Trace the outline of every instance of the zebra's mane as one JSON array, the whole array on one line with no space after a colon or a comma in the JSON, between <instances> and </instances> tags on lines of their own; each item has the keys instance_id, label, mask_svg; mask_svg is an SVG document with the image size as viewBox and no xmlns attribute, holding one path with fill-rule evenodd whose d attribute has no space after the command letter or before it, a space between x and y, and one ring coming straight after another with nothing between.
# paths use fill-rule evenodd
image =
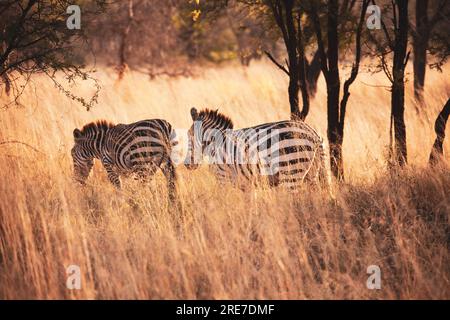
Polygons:
<instances>
[{"instance_id":1,"label":"zebra's mane","mask_svg":"<svg viewBox=\"0 0 450 320\"><path fill-rule=\"evenodd\" d=\"M90 132L96 132L100 130L106 130L115 126L116 125L112 123L105 120L98 120L93 122L92 122L85 125L83 127L81 130L81 132L83 135Z\"/></svg>"},{"instance_id":2,"label":"zebra's mane","mask_svg":"<svg viewBox=\"0 0 450 320\"><path fill-rule=\"evenodd\" d=\"M209 119L217 122L222 125L226 128L228 129L232 129L234 125L233 124L232 120L227 116L223 114L218 112L218 110L204 109L199 112L199 118L204 119Z\"/></svg>"}]
</instances>

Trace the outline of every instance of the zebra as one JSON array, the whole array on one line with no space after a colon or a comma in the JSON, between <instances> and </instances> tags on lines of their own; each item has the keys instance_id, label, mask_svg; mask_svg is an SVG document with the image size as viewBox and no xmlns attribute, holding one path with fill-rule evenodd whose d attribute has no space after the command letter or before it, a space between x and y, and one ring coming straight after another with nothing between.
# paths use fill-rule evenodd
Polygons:
<instances>
[{"instance_id":1,"label":"zebra","mask_svg":"<svg viewBox=\"0 0 450 320\"><path fill-rule=\"evenodd\" d=\"M236 182L240 179L246 181L255 181L265 177L270 186L283 186L293 191L297 190L303 181L318 182L330 192L330 182L327 169L323 143L323 139L308 125L302 121L289 120L262 124L248 128L233 130L233 123L231 119L217 110L205 109L199 112L193 107L191 113L193 123L188 132L188 148L185 160L185 166L189 169L195 169L205 156L209 156L214 172L221 182L225 180Z\"/></svg>"},{"instance_id":2,"label":"zebra","mask_svg":"<svg viewBox=\"0 0 450 320\"><path fill-rule=\"evenodd\" d=\"M71 151L73 162L75 180L84 184L90 173L95 158L101 161L111 183L120 190L121 187L120 176L133 173L142 178L146 178L156 172L159 167L164 174L167 181L169 197L171 201L175 199L176 189L175 191L176 175L175 168L171 158L171 148L177 144L175 131L169 122L159 119L144 120L129 124L113 124L104 120L99 120L85 125L80 131L77 127L73 132L74 145Z\"/></svg>"}]
</instances>

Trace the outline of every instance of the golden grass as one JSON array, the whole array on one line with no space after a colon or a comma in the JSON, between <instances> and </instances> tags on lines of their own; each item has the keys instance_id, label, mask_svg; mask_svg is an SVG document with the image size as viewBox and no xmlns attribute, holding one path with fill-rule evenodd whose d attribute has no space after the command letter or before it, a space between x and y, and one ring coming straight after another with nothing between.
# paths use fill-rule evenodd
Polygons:
<instances>
[{"instance_id":1,"label":"golden grass","mask_svg":"<svg viewBox=\"0 0 450 320\"><path fill-rule=\"evenodd\" d=\"M82 188L72 182L70 153L73 129L98 118L125 123L147 118L164 118L178 128L188 128L190 107L216 107L233 118L236 128L288 118L287 79L269 63L259 62L246 69L235 66L206 70L196 78L164 79L148 80L143 74L129 73L119 84L111 70L101 70L98 75L103 87L99 104L89 112L59 93L48 80L38 77L34 79L36 90L28 89L22 98L23 108L11 108L0 113L0 142L16 140L29 144L38 150L16 143L0 144L0 298L65 299L102 299L119 298L144 299L173 298L256 299L267 298L294 299L312 298L327 299L371 299L450 298L449 257L450 172L445 165L435 170L428 169L426 163L434 139L433 123L450 90L450 83L444 73L428 72L427 79L426 106L419 106L423 112L418 116L411 98L411 82L407 87L406 116L410 166L395 175L388 175L385 168L385 153L389 138L390 93L384 88L366 85L388 85L384 75L361 74L351 89L345 135L344 152L347 182L336 188L336 199L332 200L324 192L304 190L298 195L286 194L280 190L251 190L247 192L218 184L205 168L190 172L179 166L179 191L183 213L168 209L164 181L160 174L147 186L127 179L123 191L116 191L109 183L101 167L97 164L87 186ZM322 80L307 121L325 137L326 119L325 113L326 91ZM66 285L66 267L72 264L79 265L82 273L82 290L67 290ZM379 265L382 273L381 291L366 289L368 265ZM87 83L74 88L79 95L87 95L93 92L92 86ZM450 143L448 138L444 147L448 160Z\"/></svg>"}]
</instances>

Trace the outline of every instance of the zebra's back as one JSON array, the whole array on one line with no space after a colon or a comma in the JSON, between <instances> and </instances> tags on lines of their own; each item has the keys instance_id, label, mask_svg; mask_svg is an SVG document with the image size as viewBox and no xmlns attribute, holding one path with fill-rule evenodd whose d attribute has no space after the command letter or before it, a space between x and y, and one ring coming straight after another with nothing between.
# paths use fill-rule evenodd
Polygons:
<instances>
[{"instance_id":1,"label":"zebra's back","mask_svg":"<svg viewBox=\"0 0 450 320\"><path fill-rule=\"evenodd\" d=\"M162 162L169 161L172 147L175 143L175 133L171 125L167 121L159 119L153 119L149 120L144 120L129 124L119 124L109 130L108 135L108 140L106 144L106 152L116 166L123 170L138 170L146 166L160 166Z\"/></svg>"},{"instance_id":2,"label":"zebra's back","mask_svg":"<svg viewBox=\"0 0 450 320\"><path fill-rule=\"evenodd\" d=\"M257 179L261 177L266 177L271 185L282 185L294 188L305 179L306 175L316 175L322 164L322 152L316 153L322 147L322 138L309 126L301 121L286 120L277 122L263 124L253 127L236 130L226 137L227 141L227 151L221 155L223 159L215 167L217 174L223 178L232 178ZM311 168L315 172L310 172Z\"/></svg>"}]
</instances>

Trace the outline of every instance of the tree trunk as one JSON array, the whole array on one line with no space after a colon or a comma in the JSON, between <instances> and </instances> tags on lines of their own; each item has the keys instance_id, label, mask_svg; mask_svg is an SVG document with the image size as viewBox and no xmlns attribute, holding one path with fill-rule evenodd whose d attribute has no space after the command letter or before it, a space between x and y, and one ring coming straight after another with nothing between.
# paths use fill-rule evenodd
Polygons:
<instances>
[{"instance_id":1,"label":"tree trunk","mask_svg":"<svg viewBox=\"0 0 450 320\"><path fill-rule=\"evenodd\" d=\"M448 99L445 105L442 110L439 114L435 122L435 126L436 138L431 151L429 159L429 164L433 166L437 164L443 155L443 143L445 136L445 130L447 121L450 114L450 99Z\"/></svg>"},{"instance_id":2,"label":"tree trunk","mask_svg":"<svg viewBox=\"0 0 450 320\"><path fill-rule=\"evenodd\" d=\"M408 34L408 0L397 0L398 14L398 27L396 31L394 50L393 73L392 71L393 79L391 97L391 116L393 120L394 130L395 152L395 159L390 159L395 161L395 163L401 166L405 165L407 161L406 129L404 119L404 72L406 63L408 59L406 52L407 48Z\"/></svg>"},{"instance_id":3,"label":"tree trunk","mask_svg":"<svg viewBox=\"0 0 450 320\"><path fill-rule=\"evenodd\" d=\"M321 25L315 0L309 1L310 9L308 13L312 20L316 36L318 48L317 53L318 57L314 57L320 64L320 68L325 78L327 89L327 135L329 143L330 155L330 166L333 175L340 181L344 180L343 150L344 128L345 121L346 107L350 94L349 89L358 74L361 54L361 34L369 0L362 1L361 8L361 12L357 29L355 42L356 46L355 57L355 61L352 67L351 76L345 81L343 91L343 99L339 105L340 93L340 82L338 62L339 53L338 20L338 0L329 0L327 6L327 51L325 49Z\"/></svg>"},{"instance_id":4,"label":"tree trunk","mask_svg":"<svg viewBox=\"0 0 450 320\"><path fill-rule=\"evenodd\" d=\"M297 41L298 63L298 74L303 104L301 113L300 114L300 119L304 121L309 113L310 104L308 88L307 80L306 76L307 68L307 61L305 55L305 47L303 37L303 32L301 24L301 13L298 13L297 18Z\"/></svg>"},{"instance_id":5,"label":"tree trunk","mask_svg":"<svg viewBox=\"0 0 450 320\"><path fill-rule=\"evenodd\" d=\"M269 59L279 68L289 76L289 82L288 91L291 119L296 119L305 120L309 112L310 105L309 100L308 83L307 74L309 66L305 57L303 33L301 22L302 11L294 10L295 0L278 0L267 3L282 34L288 56L287 69L272 56L269 52L265 52ZM303 106L301 112L299 108L299 93L301 89L302 101Z\"/></svg>"},{"instance_id":6,"label":"tree trunk","mask_svg":"<svg viewBox=\"0 0 450 320\"><path fill-rule=\"evenodd\" d=\"M333 174L338 180L344 180L344 175L342 153L342 149L343 137L340 133L339 114L339 104L340 84L338 62L339 43L338 40L338 4L337 0L330 0L328 3L328 23L327 27L328 39L328 66L327 89L327 110L328 122L327 133L330 146L330 167Z\"/></svg>"},{"instance_id":7,"label":"tree trunk","mask_svg":"<svg viewBox=\"0 0 450 320\"><path fill-rule=\"evenodd\" d=\"M338 118L339 94L339 85L335 85L327 89L327 115L328 119L327 128L327 136L329 141L330 163L330 168L333 175L339 180L343 180L344 176L342 150L343 136L340 134Z\"/></svg>"},{"instance_id":8,"label":"tree trunk","mask_svg":"<svg viewBox=\"0 0 450 320\"><path fill-rule=\"evenodd\" d=\"M288 52L289 68L289 85L288 90L290 106L291 118L294 119L300 118L299 101L298 97L300 88L299 83L299 65L297 49L297 35L295 29L293 14L293 0L285 0L285 15L286 19L287 39L286 47Z\"/></svg>"},{"instance_id":9,"label":"tree trunk","mask_svg":"<svg viewBox=\"0 0 450 320\"><path fill-rule=\"evenodd\" d=\"M413 50L414 56L413 66L414 72L414 94L416 101L423 102L423 91L425 82L425 78L427 58L427 52L429 37L429 29L428 12L427 14L428 6L428 0L416 0L416 32L414 36Z\"/></svg>"},{"instance_id":10,"label":"tree trunk","mask_svg":"<svg viewBox=\"0 0 450 320\"><path fill-rule=\"evenodd\" d=\"M126 58L126 50L127 48L129 31L130 31L133 20L134 15L133 8L133 0L128 0L128 12L126 25L122 32L122 36L120 45L119 50L119 64L118 69L119 79L122 79L125 72L128 66L127 67Z\"/></svg>"}]
</instances>

